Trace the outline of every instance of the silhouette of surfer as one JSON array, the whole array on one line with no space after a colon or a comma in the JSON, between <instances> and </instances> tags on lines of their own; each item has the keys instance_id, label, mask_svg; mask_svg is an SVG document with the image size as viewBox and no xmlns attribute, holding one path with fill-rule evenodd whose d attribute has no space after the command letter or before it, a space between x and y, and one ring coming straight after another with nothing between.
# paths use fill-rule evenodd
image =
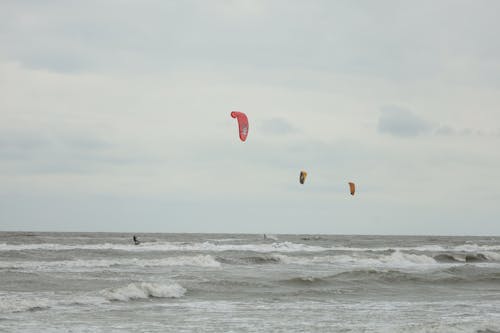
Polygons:
<instances>
[{"instance_id":1,"label":"silhouette of surfer","mask_svg":"<svg viewBox=\"0 0 500 333\"><path fill-rule=\"evenodd\" d=\"M135 245L139 245L140 243L140 242L135 234L133 237L133 240Z\"/></svg>"}]
</instances>

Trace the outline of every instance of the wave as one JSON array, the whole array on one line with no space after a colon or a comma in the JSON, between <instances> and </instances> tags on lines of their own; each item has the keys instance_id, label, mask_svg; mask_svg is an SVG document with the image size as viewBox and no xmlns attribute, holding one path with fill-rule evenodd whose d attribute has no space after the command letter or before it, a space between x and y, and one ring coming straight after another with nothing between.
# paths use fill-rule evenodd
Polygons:
<instances>
[{"instance_id":1,"label":"wave","mask_svg":"<svg viewBox=\"0 0 500 333\"><path fill-rule=\"evenodd\" d=\"M81 294L49 292L36 292L0 293L0 314L31 312L41 311L63 307L80 306L96 307L108 304L113 301L127 301L137 299L144 299L152 297L157 298L177 298L181 297L186 293L186 289L176 283L166 284L150 283L142 282L140 283L132 283L120 288L107 289L96 292Z\"/></svg>"},{"instance_id":2,"label":"wave","mask_svg":"<svg viewBox=\"0 0 500 333\"><path fill-rule=\"evenodd\" d=\"M351 254L334 255L312 256L298 256L275 253L267 255L263 255L235 258L226 258L221 256L217 257L218 261L223 263L232 265L251 264L276 264L299 265L311 265L324 264L342 266L394 267L434 266L440 264L447 263L451 264L472 263L495 262L500 261L500 254L492 252L459 254L452 253L432 254L422 254L406 253L398 250L388 254L379 254L375 253L361 254L357 253Z\"/></svg>"},{"instance_id":3,"label":"wave","mask_svg":"<svg viewBox=\"0 0 500 333\"><path fill-rule=\"evenodd\" d=\"M250 264L250 265L273 264L278 264L282 262L278 255L274 255L264 255L248 256L236 258L218 256L217 259L220 262L231 265L246 265Z\"/></svg>"},{"instance_id":4,"label":"wave","mask_svg":"<svg viewBox=\"0 0 500 333\"><path fill-rule=\"evenodd\" d=\"M453 251L462 252L472 252L491 251L500 251L500 245L480 245L473 243L469 243L471 244L466 244L453 247Z\"/></svg>"},{"instance_id":5,"label":"wave","mask_svg":"<svg viewBox=\"0 0 500 333\"><path fill-rule=\"evenodd\" d=\"M394 283L409 282L414 283L420 281L420 275L415 273L411 273L394 270L361 269L361 270L348 271L329 276L319 277L313 277L309 276L301 277L296 277L279 281L281 283L290 285L305 286L314 286L337 285L342 282L351 284L355 282L361 282L365 283L372 282Z\"/></svg>"},{"instance_id":6,"label":"wave","mask_svg":"<svg viewBox=\"0 0 500 333\"><path fill-rule=\"evenodd\" d=\"M132 283L124 287L103 290L100 294L108 300L113 301L127 301L139 299L146 299L151 297L158 298L180 298L186 293L186 289L177 283L167 284L163 284L140 282L142 283Z\"/></svg>"},{"instance_id":7,"label":"wave","mask_svg":"<svg viewBox=\"0 0 500 333\"><path fill-rule=\"evenodd\" d=\"M467 244L462 245L454 246L431 245L427 245L404 247L375 247L367 248L338 246L334 246L328 249L330 250L352 252L373 252L396 251L404 251L427 252L467 252L471 253L491 251L500 251L500 245L487 245Z\"/></svg>"},{"instance_id":8,"label":"wave","mask_svg":"<svg viewBox=\"0 0 500 333\"><path fill-rule=\"evenodd\" d=\"M5 294L0 294L0 313L12 313L33 312L47 310L54 307L61 306L69 306L73 305L84 306L93 306L93 307L108 303L109 301L99 296L81 295L71 295L68 300L68 295L57 295L52 292L41 292L39 293L27 293Z\"/></svg>"},{"instance_id":9,"label":"wave","mask_svg":"<svg viewBox=\"0 0 500 333\"><path fill-rule=\"evenodd\" d=\"M434 256L434 259L439 262L448 263L471 263L492 262L496 262L500 261L500 254L498 253L486 251L482 253L441 253Z\"/></svg>"},{"instance_id":10,"label":"wave","mask_svg":"<svg viewBox=\"0 0 500 333\"><path fill-rule=\"evenodd\" d=\"M406 283L421 283L425 284L432 283L470 283L474 284L479 283L492 283L496 284L500 282L500 271L482 270L478 271L476 266L466 265L458 266L430 272L409 272L391 269L390 270L380 269L361 269L341 272L333 275L323 276L302 276L278 281L279 283L291 285L306 286L338 285L338 283L361 283L365 284L369 282L385 283L389 284Z\"/></svg>"},{"instance_id":11,"label":"wave","mask_svg":"<svg viewBox=\"0 0 500 333\"><path fill-rule=\"evenodd\" d=\"M366 257L345 255L327 256L303 257L296 257L277 254L273 256L282 263L287 264L297 264L301 265L318 264L356 265L367 266L403 266L426 265L434 265L438 262L433 258L426 255L421 255L405 253L400 251L396 251L389 255L384 255L377 257Z\"/></svg>"},{"instance_id":12,"label":"wave","mask_svg":"<svg viewBox=\"0 0 500 333\"><path fill-rule=\"evenodd\" d=\"M185 256L171 257L159 259L140 259L136 258L124 259L96 259L84 260L80 259L76 260L46 261L0 261L0 269L25 269L48 270L54 270L70 268L70 269L89 268L107 268L121 266L157 267L170 266L188 266L211 267L220 267L222 264L209 255L198 255L196 256Z\"/></svg>"},{"instance_id":13,"label":"wave","mask_svg":"<svg viewBox=\"0 0 500 333\"><path fill-rule=\"evenodd\" d=\"M439 262L450 263L458 263L456 262L465 263L485 262L488 261L496 261L492 257L485 254L480 253L472 254L451 254L446 253L442 254L439 254L433 257Z\"/></svg>"},{"instance_id":14,"label":"wave","mask_svg":"<svg viewBox=\"0 0 500 333\"><path fill-rule=\"evenodd\" d=\"M217 243L224 243L229 242L244 241L248 239L240 238L221 238L219 239L206 239L209 241Z\"/></svg>"},{"instance_id":15,"label":"wave","mask_svg":"<svg viewBox=\"0 0 500 333\"><path fill-rule=\"evenodd\" d=\"M307 276L309 277L296 277L279 281L279 282L290 285L297 286L325 285L329 283L327 277L326 279L318 277L313 277Z\"/></svg>"},{"instance_id":16,"label":"wave","mask_svg":"<svg viewBox=\"0 0 500 333\"><path fill-rule=\"evenodd\" d=\"M202 251L207 252L239 251L262 252L316 252L327 251L330 249L322 247L289 242L275 242L271 244L218 244L210 242L196 243L166 242L162 243L142 243L138 246L131 244L116 244L111 243L95 244L77 244L73 245L48 243L36 244L0 244L0 251L17 251L40 250L56 251L69 250L112 250L138 252L159 251L175 251L198 252Z\"/></svg>"},{"instance_id":17,"label":"wave","mask_svg":"<svg viewBox=\"0 0 500 333\"><path fill-rule=\"evenodd\" d=\"M227 244L226 242L209 241L197 243L169 242L159 242L143 243L139 245L114 243L88 244L61 244L53 243L31 244L0 244L0 251L27 251L36 250L59 251L71 250L104 251L151 252L224 252L239 251L261 253L293 253L304 252L308 253L337 252L351 255L346 257L334 256L333 263L343 260L347 262L359 262L364 260L366 264L377 264L377 261L384 260L391 262L405 262L430 264L435 261L442 263L500 261L500 253L494 251L500 251L500 245L478 245L473 243L447 247L439 245L425 245L413 247L356 247L334 246L329 247L289 242L279 242L256 244ZM218 266L213 260L211 263L199 263L195 265ZM261 262L257 258L255 263L261 263L273 262L273 259L266 259ZM368 254L365 259L357 257L355 253ZM383 255L379 258L369 259L375 254ZM322 263L325 259L314 259ZM300 259L291 259L299 263Z\"/></svg>"},{"instance_id":18,"label":"wave","mask_svg":"<svg viewBox=\"0 0 500 333\"><path fill-rule=\"evenodd\" d=\"M440 333L444 332L451 333L500 333L498 322L496 325L491 320L480 322L474 321L466 322L458 321L460 322L450 323L441 322L415 323L407 324L403 326L389 327L385 328L384 332L413 333Z\"/></svg>"},{"instance_id":19,"label":"wave","mask_svg":"<svg viewBox=\"0 0 500 333\"><path fill-rule=\"evenodd\" d=\"M362 267L427 267L431 268L441 264L458 264L471 263L476 264L496 262L500 262L500 254L494 252L476 253L458 253L422 254L407 253L400 251L395 251L389 254L379 254L375 253L361 254L357 253L336 255L323 255L307 256L287 255L279 252L238 257L220 255L215 258L211 255L202 254L191 256L172 256L156 259L126 258L94 259L61 260L47 261L0 261L0 270L49 271L83 271L108 268L145 267L191 266L196 267L219 268L224 264L231 265L256 265L273 264L296 265L331 265L343 267L347 266Z\"/></svg>"},{"instance_id":20,"label":"wave","mask_svg":"<svg viewBox=\"0 0 500 333\"><path fill-rule=\"evenodd\" d=\"M337 255L315 256L293 256L277 253L262 255L238 257L228 257L218 256L217 261L225 264L234 265L276 264L295 265L306 265L327 264L343 266L350 266L354 265L361 266L399 266L430 265L434 265L438 262L433 258L426 255L420 255L404 253L399 251L395 251L389 255L382 255L376 256L372 254L371 257L356 255Z\"/></svg>"},{"instance_id":21,"label":"wave","mask_svg":"<svg viewBox=\"0 0 500 333\"><path fill-rule=\"evenodd\" d=\"M465 281L478 282L500 282L500 272L496 269L494 270L490 268L481 267L479 270L477 266L469 264L451 267L450 267L439 272L452 277L452 281L459 282Z\"/></svg>"},{"instance_id":22,"label":"wave","mask_svg":"<svg viewBox=\"0 0 500 333\"><path fill-rule=\"evenodd\" d=\"M50 308L53 303L48 300L44 299L23 299L16 297L12 297L0 296L0 313L11 313L28 312L32 312L44 310Z\"/></svg>"},{"instance_id":23,"label":"wave","mask_svg":"<svg viewBox=\"0 0 500 333\"><path fill-rule=\"evenodd\" d=\"M278 237L276 235L268 234L263 235L265 236L265 239L273 240L274 241L278 241Z\"/></svg>"}]
</instances>

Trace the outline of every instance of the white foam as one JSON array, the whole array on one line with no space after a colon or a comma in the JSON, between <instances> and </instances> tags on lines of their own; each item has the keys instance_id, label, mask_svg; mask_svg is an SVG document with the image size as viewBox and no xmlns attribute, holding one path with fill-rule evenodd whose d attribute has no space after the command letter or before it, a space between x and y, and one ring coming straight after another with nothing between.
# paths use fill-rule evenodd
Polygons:
<instances>
[{"instance_id":1,"label":"white foam","mask_svg":"<svg viewBox=\"0 0 500 333\"><path fill-rule=\"evenodd\" d=\"M307 244L288 242L275 242L271 244L219 244L227 241L217 240L198 243L170 242L159 242L143 243L137 246L133 244L115 243L87 244L62 244L52 243L30 244L12 244L0 243L0 251L50 250L54 251L73 250L113 250L133 252L146 252L151 251L168 252L173 251L196 252L250 251L259 253L280 252L312 252L335 251L351 252L384 251L405 251L428 252L469 252L474 253L488 251L500 251L500 245L487 245L467 244L451 247L444 247L440 245L425 245L413 247L373 247L369 248L357 247L335 246L328 247L307 245Z\"/></svg>"},{"instance_id":2,"label":"white foam","mask_svg":"<svg viewBox=\"0 0 500 333\"><path fill-rule=\"evenodd\" d=\"M364 248L352 247L334 246L328 249L331 250L354 252L379 251L405 251L428 252L468 252L475 253L485 251L500 251L500 245L487 245L467 244L462 245L447 247L439 245L424 245L413 247L380 247Z\"/></svg>"},{"instance_id":3,"label":"white foam","mask_svg":"<svg viewBox=\"0 0 500 333\"><path fill-rule=\"evenodd\" d=\"M167 284L147 283L143 282L141 283L132 283L124 287L103 290L101 293L106 299L113 301L127 301L137 299L145 299L150 297L167 298L177 298L182 297L187 290L177 283Z\"/></svg>"},{"instance_id":4,"label":"white foam","mask_svg":"<svg viewBox=\"0 0 500 333\"><path fill-rule=\"evenodd\" d=\"M228 242L243 241L247 239L239 238L222 238L220 239L207 239L208 241L212 241L217 243L222 242Z\"/></svg>"},{"instance_id":5,"label":"white foam","mask_svg":"<svg viewBox=\"0 0 500 333\"><path fill-rule=\"evenodd\" d=\"M499 253L488 251L482 253L488 260L495 261L500 261L500 253Z\"/></svg>"},{"instance_id":6,"label":"white foam","mask_svg":"<svg viewBox=\"0 0 500 333\"><path fill-rule=\"evenodd\" d=\"M48 299L36 297L33 295L27 295L30 297L22 297L19 295L0 295L0 313L12 313L30 311L45 309L49 308L53 303Z\"/></svg>"},{"instance_id":7,"label":"white foam","mask_svg":"<svg viewBox=\"0 0 500 333\"><path fill-rule=\"evenodd\" d=\"M473 243L469 243L471 244L467 244L456 246L450 249L451 250L461 252L470 252L491 251L500 251L500 245L480 245Z\"/></svg>"},{"instance_id":8,"label":"white foam","mask_svg":"<svg viewBox=\"0 0 500 333\"><path fill-rule=\"evenodd\" d=\"M378 247L364 248L354 247L334 246L330 248L330 250L350 252L357 252L378 251L382 252L387 251L405 251L428 252L433 252L448 251L445 247L438 245L421 245L423 246L411 247Z\"/></svg>"},{"instance_id":9,"label":"white foam","mask_svg":"<svg viewBox=\"0 0 500 333\"><path fill-rule=\"evenodd\" d=\"M387 327L386 330L387 333L401 333L399 332L408 333L440 333L444 332L451 333L475 333L479 332L490 333L496 333L500 332L498 326L491 325L491 323L457 322L459 323L447 323L438 322L434 323L416 324L402 326L392 327Z\"/></svg>"},{"instance_id":10,"label":"white foam","mask_svg":"<svg viewBox=\"0 0 500 333\"><path fill-rule=\"evenodd\" d=\"M126 258L118 259L94 259L84 260L80 259L74 260L48 261L0 261L0 268L14 269L49 270L92 268L108 268L114 266L128 266L151 267L176 266L188 266L211 267L219 267L222 265L210 255L198 255L194 256L180 256L157 259L150 259Z\"/></svg>"},{"instance_id":11,"label":"white foam","mask_svg":"<svg viewBox=\"0 0 500 333\"><path fill-rule=\"evenodd\" d=\"M466 255L460 254L454 254L449 256L454 259L452 260L455 260L459 262L465 263L466 261Z\"/></svg>"},{"instance_id":12,"label":"white foam","mask_svg":"<svg viewBox=\"0 0 500 333\"><path fill-rule=\"evenodd\" d=\"M106 299L91 295L63 295L65 294L59 295L53 292L39 292L35 293L29 292L19 292L21 293L0 294L0 313L12 313L44 310L57 307L66 307L73 304L96 306L108 303Z\"/></svg>"},{"instance_id":13,"label":"white foam","mask_svg":"<svg viewBox=\"0 0 500 333\"><path fill-rule=\"evenodd\" d=\"M434 258L424 255L420 255L404 253L400 251L397 251L389 255L384 255L376 257L368 257L344 255L328 256L302 257L286 256L287 255L278 254L272 255L284 264L295 264L299 265L322 264L369 266L385 266L396 267L407 266L430 265L434 265L438 263Z\"/></svg>"},{"instance_id":14,"label":"white foam","mask_svg":"<svg viewBox=\"0 0 500 333\"><path fill-rule=\"evenodd\" d=\"M404 253L400 251L396 251L389 256L381 258L381 261L387 263L399 265L428 265L437 263L435 259L431 257L424 255L420 255Z\"/></svg>"},{"instance_id":15,"label":"white foam","mask_svg":"<svg viewBox=\"0 0 500 333\"><path fill-rule=\"evenodd\" d=\"M316 252L327 251L330 249L322 247L289 242L277 242L270 244L216 244L211 242L195 243L167 242L162 243L146 243L136 246L132 244L114 244L110 243L96 244L81 244L73 245L48 243L38 244L0 244L0 251L46 250L60 251L61 250L116 250L136 252L158 251L162 251L207 252L237 251L270 252Z\"/></svg>"}]
</instances>

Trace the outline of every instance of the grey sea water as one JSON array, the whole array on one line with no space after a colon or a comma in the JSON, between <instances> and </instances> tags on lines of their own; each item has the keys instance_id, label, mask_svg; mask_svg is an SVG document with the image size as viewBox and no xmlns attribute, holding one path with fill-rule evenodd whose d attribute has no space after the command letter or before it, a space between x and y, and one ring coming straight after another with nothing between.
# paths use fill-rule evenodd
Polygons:
<instances>
[{"instance_id":1,"label":"grey sea water","mask_svg":"<svg viewBox=\"0 0 500 333\"><path fill-rule=\"evenodd\" d=\"M137 234L142 244L135 246L132 241L132 234L104 233L0 233L0 332L470 332L485 333L500 332L500 237L452 237L267 235L231 234Z\"/></svg>"}]
</instances>

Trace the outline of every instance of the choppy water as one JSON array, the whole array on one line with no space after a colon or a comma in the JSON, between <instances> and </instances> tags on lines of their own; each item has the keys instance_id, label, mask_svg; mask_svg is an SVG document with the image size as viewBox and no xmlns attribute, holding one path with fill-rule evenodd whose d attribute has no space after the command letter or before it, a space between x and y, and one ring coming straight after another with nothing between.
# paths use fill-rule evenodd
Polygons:
<instances>
[{"instance_id":1,"label":"choppy water","mask_svg":"<svg viewBox=\"0 0 500 333\"><path fill-rule=\"evenodd\" d=\"M434 237L277 235L263 239L262 235L218 234L138 234L143 243L137 246L133 245L130 234L102 233L0 233L0 332L430 332L470 332L485 333L500 332L500 237Z\"/></svg>"}]
</instances>

